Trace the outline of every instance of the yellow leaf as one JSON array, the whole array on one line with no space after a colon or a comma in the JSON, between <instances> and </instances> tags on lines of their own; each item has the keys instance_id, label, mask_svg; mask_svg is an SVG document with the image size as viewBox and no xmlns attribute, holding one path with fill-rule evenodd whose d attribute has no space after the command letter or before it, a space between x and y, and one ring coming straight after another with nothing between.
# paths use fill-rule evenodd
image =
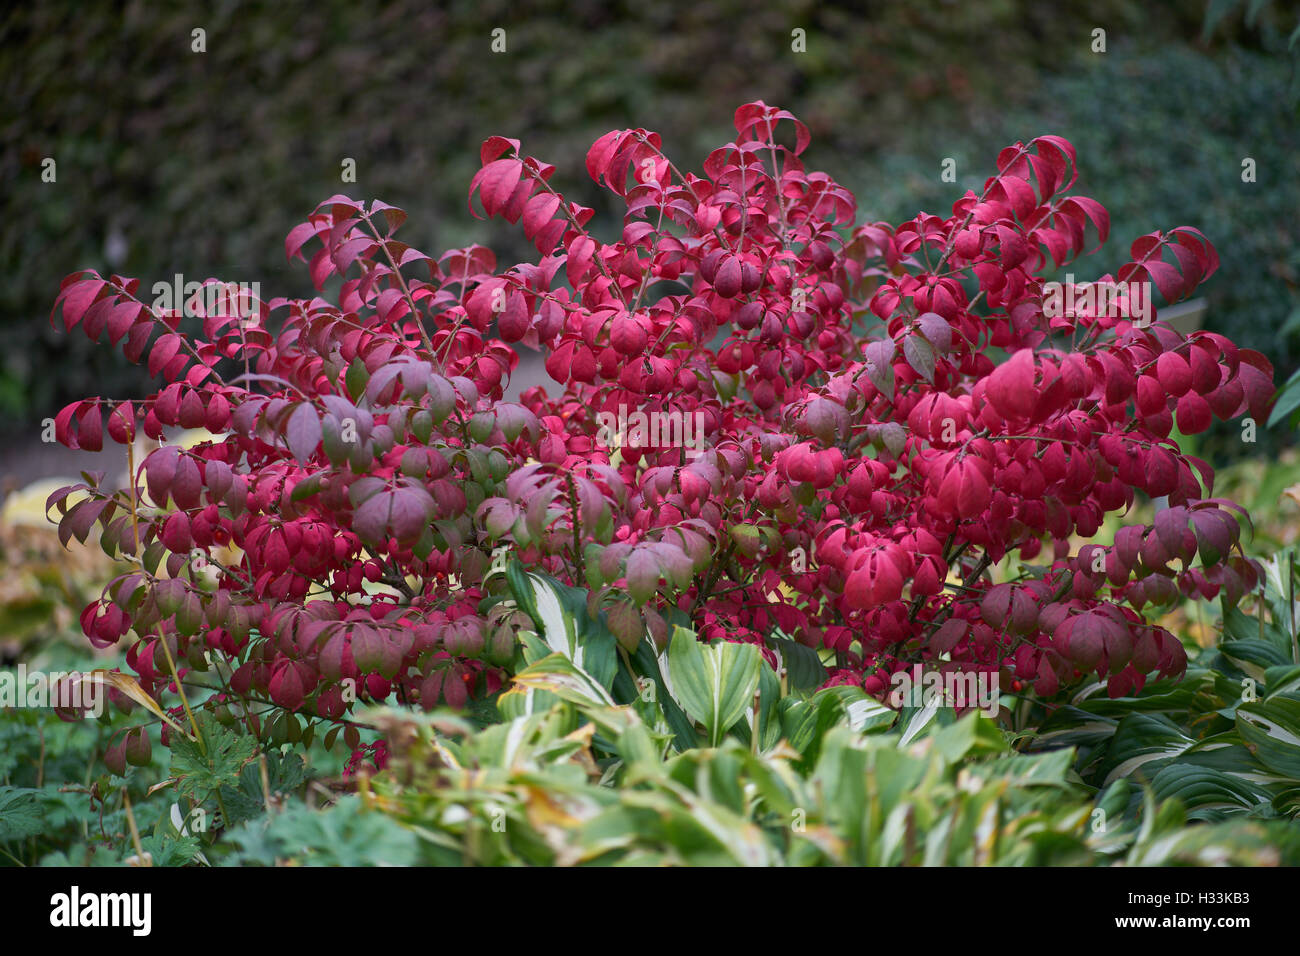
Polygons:
<instances>
[{"instance_id":1,"label":"yellow leaf","mask_svg":"<svg viewBox=\"0 0 1300 956\"><path fill-rule=\"evenodd\" d=\"M195 739L192 734L184 729L169 717L157 702L143 690L134 678L120 672L103 669L97 669L86 674L81 678L101 685L106 684L110 685L163 720L173 729L191 740Z\"/></svg>"}]
</instances>

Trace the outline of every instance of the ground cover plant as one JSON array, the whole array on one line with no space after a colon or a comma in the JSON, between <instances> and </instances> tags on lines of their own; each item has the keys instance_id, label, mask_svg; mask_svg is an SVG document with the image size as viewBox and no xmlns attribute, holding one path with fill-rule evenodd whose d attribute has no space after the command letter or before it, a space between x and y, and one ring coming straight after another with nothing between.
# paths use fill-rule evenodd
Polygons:
<instances>
[{"instance_id":1,"label":"ground cover plant","mask_svg":"<svg viewBox=\"0 0 1300 956\"><path fill-rule=\"evenodd\" d=\"M950 214L862 224L849 191L802 163L810 135L790 113L756 101L736 111L736 135L689 173L663 154L656 134L633 128L603 135L586 156L589 176L627 205L622 235L608 242L587 230L593 212L557 191L552 168L502 136L484 142L470 210L520 226L539 257L503 270L482 246L430 256L395 238L405 214L392 206L334 195L288 234L285 253L304 259L320 294L311 300L262 299L255 288L213 280L178 297L121 276L69 275L54 308L65 326L117 345L164 383L143 402L88 397L56 416L59 441L94 450L108 437L131 448L129 487L117 490L93 475L50 496L63 540L90 541L128 563L80 617L93 646L122 648L129 675L113 679L113 701L154 715L109 745L108 767L148 762L151 738L171 749L171 779L181 800L210 810L267 860L275 857L274 833L246 828L301 776L277 754L259 789L255 754L346 743L352 777L389 765L406 791L363 790L362 802L430 835L454 826L456 813L420 801L429 755L410 750L411 720L433 738L433 769L461 766L460 746L488 766L506 724L546 751L537 758L591 808L647 786L647 814L690 812L682 775L734 780L737 764L807 792L772 760L815 774L860 748L849 737L890 725L890 755L915 742L935 710L898 714L888 691L917 667L970 675L995 689L1003 734L971 714L946 734L988 736L987 752L1079 798L1064 824L1070 848L1019 847L1013 862L1091 853L1082 831L1102 799L1139 834L1110 848L1133 850L1157 827L1154 796L1112 791L1113 779L1066 780L1073 753L1017 764L1039 724L1099 695L1119 704L1152 688L1158 697L1188 669L1185 645L1154 619L1182 598L1221 599L1227 614L1261 582L1262 568L1241 549L1240 507L1214 496L1214 471L1177 443L1222 419L1253 435L1272 402L1272 369L1264 357L1209 331L1185 336L1159 321L1156 305L1183 300L1218 267L1215 247L1190 226L1134 237L1127 256L1086 287L1051 284L1042 275L1076 261L1109 235L1105 207L1079 193L1073 145L1049 134L1002 149L981 192L956 196ZM998 851L865 842L839 809L822 808L827 843L799 848L751 840L752 812L784 817L810 800L767 790L761 808L719 797L744 821L742 844L708 845L700 859L818 862L995 862ZM616 852L633 862L662 852L619 839L577 848L539 831L533 845L478 857L460 832L428 841L465 862L588 862ZM540 349L559 388L503 399L520 348ZM1098 532L1142 495L1159 501L1150 521ZM915 773L952 775L973 746L936 744L949 761ZM1291 679L1273 670L1258 677L1289 715ZM877 805L885 831L930 810ZM409 709L462 711L469 723L419 723ZM1254 791L1241 804L1287 813L1275 790ZM184 447L164 440L173 429L207 429L211 439ZM1281 726L1243 705L1238 732ZM135 460L140 435L162 445Z\"/></svg>"}]
</instances>

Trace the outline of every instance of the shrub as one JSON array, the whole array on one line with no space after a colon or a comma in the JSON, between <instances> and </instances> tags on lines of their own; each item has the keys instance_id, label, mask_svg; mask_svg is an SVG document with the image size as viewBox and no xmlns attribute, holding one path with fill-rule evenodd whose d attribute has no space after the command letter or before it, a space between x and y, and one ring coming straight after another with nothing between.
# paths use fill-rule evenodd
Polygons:
<instances>
[{"instance_id":1,"label":"shrub","mask_svg":"<svg viewBox=\"0 0 1300 956\"><path fill-rule=\"evenodd\" d=\"M736 139L707 155L700 175L683 172L662 153L658 136L637 128L603 135L586 155L589 174L627 205L622 236L606 243L585 228L593 212L556 192L550 167L502 136L485 141L470 192L485 213L520 225L540 259L503 270L477 245L433 258L395 238L403 212L334 195L287 235L286 254L304 257L321 295L308 301L203 294L162 309L141 301L138 280L83 272L67 277L57 302L65 326L117 344L166 383L143 403L91 398L65 407L56 420L59 441L89 450L178 427L208 429L213 439L188 448L164 444L135 468L133 488L114 492L94 480L56 493L61 532L139 560L82 613L83 630L100 647L134 632L127 659L147 692L206 683L205 709L279 742L344 726L356 700L459 707L495 695L522 659L518 635L537 626L518 590L496 573L506 556L578 589L630 656L684 624L702 637L756 645L774 669L799 645L835 654L832 684L854 683L876 697L915 662L978 671L1049 698L1093 672L1117 698L1185 668L1183 644L1141 613L1183 594L1236 599L1257 581L1229 504L1212 497L1213 471L1170 439L1246 413L1261 421L1272 395L1270 363L1213 332L1190 335L1138 320L1153 285L1167 303L1183 298L1217 269L1217 252L1196 229L1138 237L1112 275L1117 300L1049 288L1042 278L1108 236L1108 214L1097 201L1068 193L1077 176L1072 144L1050 135L1003 149L982 191L957 198L950 216L858 224L849 191L801 162L810 135L793 115L756 101L736 111ZM503 401L518 346L541 349L562 391ZM1138 491L1167 500L1151 524L1123 527L1112 544L1089 543L1107 514L1126 510Z\"/></svg>"}]
</instances>

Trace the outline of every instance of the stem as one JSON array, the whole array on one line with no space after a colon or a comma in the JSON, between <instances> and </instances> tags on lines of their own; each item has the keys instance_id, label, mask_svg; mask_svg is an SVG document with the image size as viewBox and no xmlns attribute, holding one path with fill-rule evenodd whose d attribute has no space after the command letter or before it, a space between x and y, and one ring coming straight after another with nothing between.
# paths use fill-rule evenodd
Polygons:
<instances>
[{"instance_id":1,"label":"stem","mask_svg":"<svg viewBox=\"0 0 1300 956\"><path fill-rule=\"evenodd\" d=\"M515 158L520 160L523 171L547 192L560 200L559 208L572 228L579 233L586 234L586 229L578 223L570 205L537 171L529 167L528 163L516 151ZM592 261L604 277L610 281L611 288L625 308L630 310L628 301L616 279L608 271L598 249L593 254Z\"/></svg>"},{"instance_id":2,"label":"stem","mask_svg":"<svg viewBox=\"0 0 1300 956\"><path fill-rule=\"evenodd\" d=\"M201 734L185 694L183 684L179 677L171 650L159 624L158 631L160 642L164 650L171 674L200 750L206 756L207 752L206 743ZM134 441L128 444L128 467L130 478L130 504L134 547L137 553L141 550L138 529L138 488L134 460ZM141 570L145 571L142 555L137 555L137 559L140 563Z\"/></svg>"},{"instance_id":3,"label":"stem","mask_svg":"<svg viewBox=\"0 0 1300 956\"><path fill-rule=\"evenodd\" d=\"M735 547L734 538L728 542L727 547L720 559L715 561L710 568L704 585L699 591L691 609L690 615L693 619L695 614L712 593L712 589L716 583L722 569L731 558Z\"/></svg>"},{"instance_id":4,"label":"stem","mask_svg":"<svg viewBox=\"0 0 1300 956\"><path fill-rule=\"evenodd\" d=\"M17 866L26 868L26 864L21 860L6 850L2 847L0 847L0 853L12 860Z\"/></svg>"},{"instance_id":5,"label":"stem","mask_svg":"<svg viewBox=\"0 0 1300 956\"><path fill-rule=\"evenodd\" d=\"M585 562L581 545L581 523L578 508L578 497L574 480L571 474L566 474L566 481L568 488L570 502L574 559L578 574L580 583L586 581Z\"/></svg>"},{"instance_id":6,"label":"stem","mask_svg":"<svg viewBox=\"0 0 1300 956\"><path fill-rule=\"evenodd\" d=\"M379 231L371 220L371 214L363 212L361 216L371 231L389 263L392 273L408 304L412 311L412 318L415 323L425 347L433 357L434 348L431 340L421 320L419 311L403 275L387 246L387 240L380 237Z\"/></svg>"},{"instance_id":7,"label":"stem","mask_svg":"<svg viewBox=\"0 0 1300 956\"><path fill-rule=\"evenodd\" d=\"M147 857L142 847L128 792L125 786L122 791L124 802L124 807L133 844L139 861L142 866L152 866L152 859Z\"/></svg>"}]
</instances>

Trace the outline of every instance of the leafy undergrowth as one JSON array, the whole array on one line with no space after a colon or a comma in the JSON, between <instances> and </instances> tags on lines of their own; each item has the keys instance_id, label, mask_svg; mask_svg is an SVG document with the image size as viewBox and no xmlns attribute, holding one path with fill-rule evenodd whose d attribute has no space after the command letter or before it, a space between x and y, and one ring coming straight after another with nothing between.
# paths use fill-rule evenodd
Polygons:
<instances>
[{"instance_id":1,"label":"leafy undergrowth","mask_svg":"<svg viewBox=\"0 0 1300 956\"><path fill-rule=\"evenodd\" d=\"M203 865L1213 865L1289 865L1300 862L1300 745L1300 677L1282 595L1274 587L1262 621L1230 608L1224 643L1195 657L1182 681L1151 682L1138 697L1110 699L1100 683L1053 707L1003 694L1001 720L945 708L888 709L852 685L815 689L819 662L788 646L785 683L753 646L704 642L680 628L660 655L644 642L635 655L622 653L607 625L585 613L586 595L514 565L507 571L512 596L539 626L522 632L525 661L509 687L474 712L377 706L360 715L369 732L347 767L319 743L268 747L235 725L199 715L202 745L175 733L170 752L154 750L120 776L102 772L104 748L133 720L120 712L73 723L31 711L3 711L0 727L0 850L8 863Z\"/></svg>"}]
</instances>

